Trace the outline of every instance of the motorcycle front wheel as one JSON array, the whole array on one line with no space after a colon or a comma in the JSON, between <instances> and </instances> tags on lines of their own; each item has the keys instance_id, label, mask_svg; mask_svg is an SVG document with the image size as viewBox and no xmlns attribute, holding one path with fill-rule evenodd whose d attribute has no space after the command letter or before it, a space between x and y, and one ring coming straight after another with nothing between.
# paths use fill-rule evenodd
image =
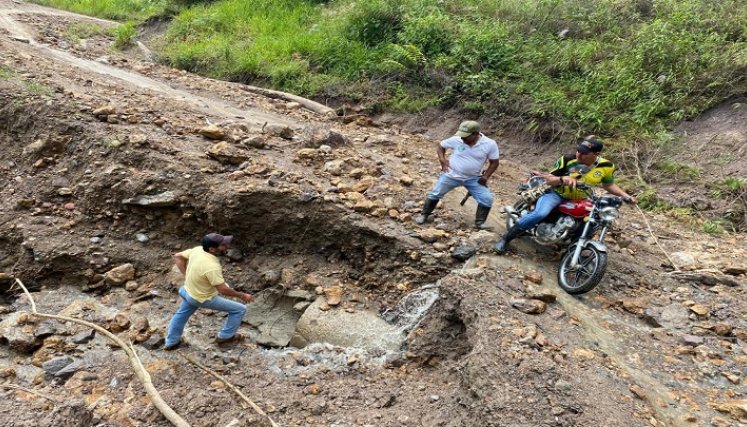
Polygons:
<instances>
[{"instance_id":1,"label":"motorcycle front wheel","mask_svg":"<svg viewBox=\"0 0 747 427\"><path fill-rule=\"evenodd\" d=\"M558 282L560 287L569 294L576 295L587 293L596 287L601 280L606 270L608 258L607 253L599 250L595 247L590 245L581 250L577 268L571 268L571 259L573 256L574 247L572 246L566 251L561 260L558 270Z\"/></svg>"}]
</instances>

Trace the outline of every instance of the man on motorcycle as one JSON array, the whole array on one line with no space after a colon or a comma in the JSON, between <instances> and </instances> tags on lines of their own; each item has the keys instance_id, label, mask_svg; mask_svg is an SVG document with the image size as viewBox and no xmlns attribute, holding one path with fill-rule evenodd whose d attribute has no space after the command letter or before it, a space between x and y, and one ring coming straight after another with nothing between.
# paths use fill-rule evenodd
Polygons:
<instances>
[{"instance_id":1,"label":"man on motorcycle","mask_svg":"<svg viewBox=\"0 0 747 427\"><path fill-rule=\"evenodd\" d=\"M506 232L495 245L495 249L500 255L507 252L509 242L537 225L565 200L578 200L586 198L586 193L576 188L578 184L584 184L588 186L602 185L605 190L630 202L637 203L637 199L627 193L614 183L613 175L615 167L613 163L599 156L603 148L603 144L594 134L584 138L577 147L576 154L563 156L558 160L549 174L536 173L545 178L547 184L556 188L538 198L534 210L520 218L518 222Z\"/></svg>"},{"instance_id":2,"label":"man on motorcycle","mask_svg":"<svg viewBox=\"0 0 747 427\"><path fill-rule=\"evenodd\" d=\"M493 202L493 195L487 187L488 180L499 165L499 149L497 143L480 132L480 124L475 121L464 121L460 125L455 135L440 142L437 152L442 172L432 190L428 193L421 214L414 220L418 224L424 224L435 209L439 201L450 191L459 186L464 186L477 203L477 209L475 219L475 228L483 229ZM484 173L480 172L487 159L489 163L488 169ZM452 149L450 157L446 158L446 149Z\"/></svg>"}]
</instances>

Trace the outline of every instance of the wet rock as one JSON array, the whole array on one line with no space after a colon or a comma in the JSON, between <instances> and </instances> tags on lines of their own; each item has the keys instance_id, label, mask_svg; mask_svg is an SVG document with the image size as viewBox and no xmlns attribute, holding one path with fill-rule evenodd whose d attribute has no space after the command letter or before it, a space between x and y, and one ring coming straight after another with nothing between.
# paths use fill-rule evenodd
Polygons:
<instances>
[{"instance_id":1,"label":"wet rock","mask_svg":"<svg viewBox=\"0 0 747 427\"><path fill-rule=\"evenodd\" d=\"M210 157L224 164L239 165L247 161L251 158L250 152L244 149L232 145L227 142L223 141L212 145L206 153Z\"/></svg>"},{"instance_id":2,"label":"wet rock","mask_svg":"<svg viewBox=\"0 0 747 427\"><path fill-rule=\"evenodd\" d=\"M51 359L45 362L41 365L42 370L50 377L54 376L56 373L65 367L74 362L74 359L68 356L60 356Z\"/></svg>"},{"instance_id":3,"label":"wet rock","mask_svg":"<svg viewBox=\"0 0 747 427\"><path fill-rule=\"evenodd\" d=\"M294 308L296 304L310 300L314 297L309 291L297 290L284 292L273 289L267 289L255 295L255 300L248 305L244 321L257 328L261 332L255 341L259 344L272 347L282 347L287 346L293 336L297 321L301 317L301 313Z\"/></svg>"},{"instance_id":4,"label":"wet rock","mask_svg":"<svg viewBox=\"0 0 747 427\"><path fill-rule=\"evenodd\" d=\"M352 313L342 310L321 310L326 305L325 298L319 298L303 313L296 326L296 334L291 342L292 345L303 346L309 343L322 342L345 347L375 348L393 351L399 351L404 338L399 330L382 319L376 313L365 310L358 310Z\"/></svg>"},{"instance_id":5,"label":"wet rock","mask_svg":"<svg viewBox=\"0 0 747 427\"><path fill-rule=\"evenodd\" d=\"M524 313L529 314L540 314L545 312L546 308L546 303L539 300L531 299L517 298L510 301L511 306Z\"/></svg>"},{"instance_id":6,"label":"wet rock","mask_svg":"<svg viewBox=\"0 0 747 427\"><path fill-rule=\"evenodd\" d=\"M179 197L172 191L166 191L162 193L154 195L142 195L122 200L123 204L147 207L165 207L174 206L179 203Z\"/></svg>"},{"instance_id":7,"label":"wet rock","mask_svg":"<svg viewBox=\"0 0 747 427\"><path fill-rule=\"evenodd\" d=\"M303 134L304 146L314 148L318 148L324 145L331 147L338 147L350 144L349 143L349 139L345 136L337 132L327 128L318 126L312 126L304 129Z\"/></svg>"},{"instance_id":8,"label":"wet rock","mask_svg":"<svg viewBox=\"0 0 747 427\"><path fill-rule=\"evenodd\" d=\"M95 331L92 329L88 329L77 333L71 338L72 342L78 344L83 344L93 339L95 335Z\"/></svg>"},{"instance_id":9,"label":"wet rock","mask_svg":"<svg viewBox=\"0 0 747 427\"><path fill-rule=\"evenodd\" d=\"M293 138L294 134L293 129L285 125L277 124L270 124L264 127L264 132L272 136L276 136L285 139L289 140Z\"/></svg>"},{"instance_id":10,"label":"wet rock","mask_svg":"<svg viewBox=\"0 0 747 427\"><path fill-rule=\"evenodd\" d=\"M281 272L277 270L269 270L262 273L261 276L262 281L267 285L270 286L274 285L280 282L281 276Z\"/></svg>"},{"instance_id":11,"label":"wet rock","mask_svg":"<svg viewBox=\"0 0 747 427\"><path fill-rule=\"evenodd\" d=\"M210 125L199 129L198 132L201 135L209 139L216 140L223 140L226 136L225 130L215 125Z\"/></svg>"},{"instance_id":12,"label":"wet rock","mask_svg":"<svg viewBox=\"0 0 747 427\"><path fill-rule=\"evenodd\" d=\"M106 272L104 279L108 284L118 286L124 285L128 281L133 280L135 276L135 270L133 264L127 263L116 267Z\"/></svg>"}]
</instances>

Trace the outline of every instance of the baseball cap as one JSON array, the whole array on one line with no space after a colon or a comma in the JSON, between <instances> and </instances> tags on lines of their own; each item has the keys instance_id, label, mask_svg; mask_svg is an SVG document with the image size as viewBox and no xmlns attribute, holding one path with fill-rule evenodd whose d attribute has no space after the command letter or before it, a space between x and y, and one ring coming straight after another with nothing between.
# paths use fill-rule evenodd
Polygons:
<instances>
[{"instance_id":1,"label":"baseball cap","mask_svg":"<svg viewBox=\"0 0 747 427\"><path fill-rule=\"evenodd\" d=\"M232 241L233 237L232 235L223 235L216 233L211 233L204 236L202 240L203 247L216 247L222 245L220 244L230 245L231 241Z\"/></svg>"},{"instance_id":2,"label":"baseball cap","mask_svg":"<svg viewBox=\"0 0 747 427\"><path fill-rule=\"evenodd\" d=\"M480 132L480 124L475 121L471 121L467 120L469 121L464 121L460 124L455 136L462 137L466 137L476 132Z\"/></svg>"},{"instance_id":3,"label":"baseball cap","mask_svg":"<svg viewBox=\"0 0 747 427\"><path fill-rule=\"evenodd\" d=\"M596 153L600 153L604 147L603 143L599 140L593 135L591 135L586 137L579 143L577 147L577 151L581 153L589 153L591 152Z\"/></svg>"}]
</instances>

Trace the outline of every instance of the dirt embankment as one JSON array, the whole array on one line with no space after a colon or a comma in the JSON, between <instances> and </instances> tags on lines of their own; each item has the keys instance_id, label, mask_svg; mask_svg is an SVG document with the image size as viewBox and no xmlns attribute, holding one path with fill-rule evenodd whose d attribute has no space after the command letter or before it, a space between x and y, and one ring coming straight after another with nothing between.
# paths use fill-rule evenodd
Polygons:
<instances>
[{"instance_id":1,"label":"dirt embankment","mask_svg":"<svg viewBox=\"0 0 747 427\"><path fill-rule=\"evenodd\" d=\"M237 243L226 260L226 278L232 285L254 293L269 289L323 298L342 290L340 305L321 305L318 316L386 312L422 285L438 282L439 298L397 351L316 343L303 348L267 349L252 342L221 350L209 341L223 319L209 310L193 316L185 337L191 354L229 378L282 425L468 426L736 426L745 419L745 364L744 238L707 239L677 227L663 215L649 218L662 245L686 274L674 275L640 217L631 210L610 242L612 262L603 285L580 300L560 293L554 282L554 253L526 242L516 242L519 256L495 257L490 250L495 234L470 230L474 205L460 208L455 193L437 210L436 221L422 228L411 223L436 172L432 141L362 117L328 118L306 111L297 104L252 95L231 84L197 77L108 51L110 40L100 34L77 42L64 33L65 25L79 18L1 0L6 35L0 36L1 178L8 184L0 189L0 270L5 302L0 308L0 379L13 398L0 403L0 425L61 426L168 424L149 402L121 352L108 346L104 338L81 327L22 316L29 307L7 276L14 275L32 287L41 310L72 314L101 324L133 342L166 401L193 425L266 425L263 419L242 408L225 386L160 347L164 329L174 309L180 277L171 270L170 254L191 246L208 230L235 234ZM512 202L514 185L522 178L518 167L508 159L492 183L498 206ZM467 247L478 252L465 263L451 255ZM501 141L509 153L520 151L511 141ZM496 208L489 222L502 230Z\"/></svg>"}]
</instances>

